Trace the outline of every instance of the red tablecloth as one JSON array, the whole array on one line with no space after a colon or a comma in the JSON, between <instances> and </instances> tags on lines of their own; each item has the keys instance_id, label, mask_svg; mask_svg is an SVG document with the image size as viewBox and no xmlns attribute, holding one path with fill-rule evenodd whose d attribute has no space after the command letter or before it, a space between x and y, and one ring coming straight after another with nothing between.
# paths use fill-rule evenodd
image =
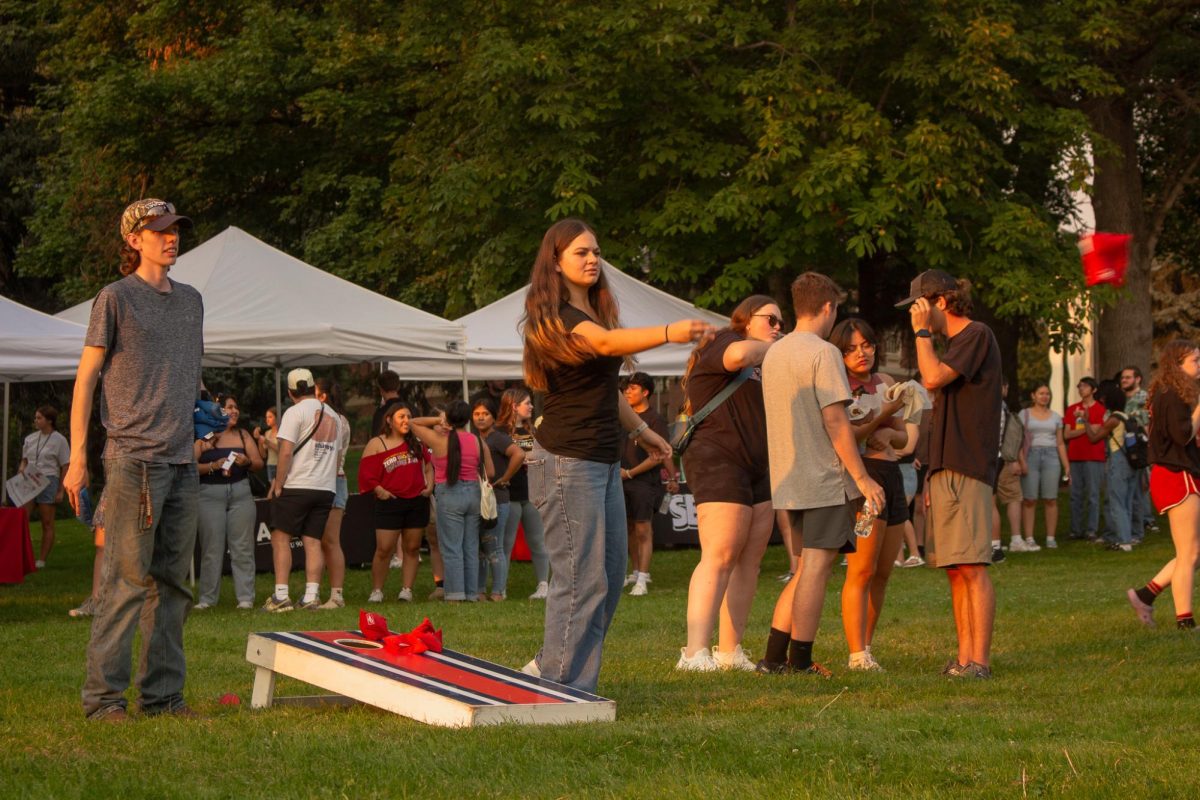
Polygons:
<instances>
[{"instance_id":1,"label":"red tablecloth","mask_svg":"<svg viewBox=\"0 0 1200 800\"><path fill-rule=\"evenodd\" d=\"M36 571L35 562L31 540L27 512L22 508L8 508L0 508L0 583L23 583L25 575Z\"/></svg>"}]
</instances>

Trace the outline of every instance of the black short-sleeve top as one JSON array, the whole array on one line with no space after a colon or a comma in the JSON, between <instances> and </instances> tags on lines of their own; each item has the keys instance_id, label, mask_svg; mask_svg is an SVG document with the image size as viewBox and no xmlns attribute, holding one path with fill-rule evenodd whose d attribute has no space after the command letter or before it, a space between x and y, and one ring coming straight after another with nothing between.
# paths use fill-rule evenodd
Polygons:
<instances>
[{"instance_id":1,"label":"black short-sleeve top","mask_svg":"<svg viewBox=\"0 0 1200 800\"><path fill-rule=\"evenodd\" d=\"M535 434L537 443L556 455L610 464L619 462L624 444L619 418L619 373L623 360L619 357L597 355L576 366L562 365L547 371L547 389L543 401L543 416ZM567 332L586 321L600 324L582 311L564 302L558 310Z\"/></svg>"},{"instance_id":2,"label":"black short-sleeve top","mask_svg":"<svg viewBox=\"0 0 1200 800\"><path fill-rule=\"evenodd\" d=\"M724 452L730 460L747 469L764 472L768 469L768 450L761 367L755 367L750 377L736 389L730 397L703 420L693 436L690 447L715 448ZM731 329L718 334L701 353L688 378L686 392L692 415L696 414L731 381L736 378L740 370L731 371L725 370L723 358L729 346L746 338Z\"/></svg>"}]
</instances>

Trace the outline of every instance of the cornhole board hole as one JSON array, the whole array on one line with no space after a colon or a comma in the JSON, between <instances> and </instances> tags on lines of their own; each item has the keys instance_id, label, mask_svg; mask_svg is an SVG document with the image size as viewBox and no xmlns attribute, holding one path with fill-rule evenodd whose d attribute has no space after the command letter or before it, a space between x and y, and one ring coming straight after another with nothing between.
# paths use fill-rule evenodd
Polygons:
<instances>
[{"instance_id":1,"label":"cornhole board hole","mask_svg":"<svg viewBox=\"0 0 1200 800\"><path fill-rule=\"evenodd\" d=\"M466 727L501 723L550 724L616 720L616 702L451 650L402 656L386 650L379 643L365 640L358 631L285 631L249 633L246 659L257 667L251 702L252 708L264 708L276 704L349 704L356 701L426 723L446 727ZM332 696L274 697L275 679L280 674L337 694Z\"/></svg>"}]
</instances>

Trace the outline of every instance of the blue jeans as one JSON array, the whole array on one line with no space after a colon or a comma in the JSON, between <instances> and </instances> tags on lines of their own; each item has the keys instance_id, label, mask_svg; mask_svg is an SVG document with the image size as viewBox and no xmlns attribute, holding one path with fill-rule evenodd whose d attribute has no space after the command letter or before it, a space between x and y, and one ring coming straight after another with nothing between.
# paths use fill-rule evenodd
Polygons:
<instances>
[{"instance_id":1,"label":"blue jeans","mask_svg":"<svg viewBox=\"0 0 1200 800\"><path fill-rule=\"evenodd\" d=\"M622 593L627 563L627 528L619 463L608 464L557 456L536 445L526 460L531 498L543 517L552 573L546 607L544 639L536 661L543 677L590 692L595 690L600 669L603 643Z\"/></svg>"},{"instance_id":2,"label":"blue jeans","mask_svg":"<svg viewBox=\"0 0 1200 800\"><path fill-rule=\"evenodd\" d=\"M1022 492L1025 500L1057 500L1059 485L1062 473L1062 468L1057 449L1053 447L1030 447L1026 457L1028 473L1021 478Z\"/></svg>"},{"instance_id":3,"label":"blue jeans","mask_svg":"<svg viewBox=\"0 0 1200 800\"><path fill-rule=\"evenodd\" d=\"M461 480L452 486L442 482L435 486L437 529L437 536L444 563L444 600L477 600L478 569L479 565L480 489L477 480Z\"/></svg>"},{"instance_id":4,"label":"blue jeans","mask_svg":"<svg viewBox=\"0 0 1200 800\"><path fill-rule=\"evenodd\" d=\"M182 629L193 599L186 583L195 545L198 511L198 475L195 463L176 465L143 462L132 458L105 459L105 547L99 596L87 649L85 683L82 692L84 712L90 715L111 706L126 706L124 693L130 682L132 645L135 629L141 632L138 679L141 709L151 713L174 709L183 703L182 693L186 671ZM147 494L149 509L142 501ZM147 511L151 519L145 528Z\"/></svg>"},{"instance_id":5,"label":"blue jeans","mask_svg":"<svg viewBox=\"0 0 1200 800\"><path fill-rule=\"evenodd\" d=\"M1109 452L1107 463L1107 490L1106 507L1110 538L1120 544L1130 544L1132 540L1133 506L1135 491L1140 493L1139 476L1130 466L1122 451Z\"/></svg>"},{"instance_id":6,"label":"blue jeans","mask_svg":"<svg viewBox=\"0 0 1200 800\"><path fill-rule=\"evenodd\" d=\"M1143 486L1143 480L1146 476L1144 470L1136 473L1137 481L1134 488L1132 504L1133 510L1133 539L1140 541L1144 536L1145 528L1155 521L1155 512L1149 494L1148 483Z\"/></svg>"},{"instance_id":7,"label":"blue jeans","mask_svg":"<svg viewBox=\"0 0 1200 800\"><path fill-rule=\"evenodd\" d=\"M1097 533L1099 526L1100 492L1105 470L1105 463L1096 461L1075 461L1070 464L1071 481L1070 488L1070 503L1071 511L1070 534L1074 539Z\"/></svg>"},{"instance_id":8,"label":"blue jeans","mask_svg":"<svg viewBox=\"0 0 1200 800\"><path fill-rule=\"evenodd\" d=\"M486 595L488 575L491 575L493 594L505 595L507 589L508 561L503 548L507 518L510 513L510 503L497 502L498 515L495 526L490 529L485 529L480 525L479 538L478 595Z\"/></svg>"},{"instance_id":9,"label":"blue jeans","mask_svg":"<svg viewBox=\"0 0 1200 800\"><path fill-rule=\"evenodd\" d=\"M198 602L211 606L218 604L225 550L229 551L235 596L238 602L253 602L255 598L255 561L254 557L256 510L248 479L229 484L200 484L198 506L198 535L201 549Z\"/></svg>"},{"instance_id":10,"label":"blue jeans","mask_svg":"<svg viewBox=\"0 0 1200 800\"><path fill-rule=\"evenodd\" d=\"M537 583L549 581L549 556L546 549L544 529L541 514L531 500L511 502L504 540L505 553L510 565L518 528L523 525L525 542L530 552Z\"/></svg>"}]
</instances>

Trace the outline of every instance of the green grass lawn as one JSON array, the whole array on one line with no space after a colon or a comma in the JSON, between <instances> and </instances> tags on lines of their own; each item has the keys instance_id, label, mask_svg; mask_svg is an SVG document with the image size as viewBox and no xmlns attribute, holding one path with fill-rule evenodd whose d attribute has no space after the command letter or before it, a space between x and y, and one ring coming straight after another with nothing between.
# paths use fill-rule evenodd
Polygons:
<instances>
[{"instance_id":1,"label":"green grass lawn","mask_svg":"<svg viewBox=\"0 0 1200 800\"><path fill-rule=\"evenodd\" d=\"M617 701L616 723L555 727L504 726L471 730L439 730L366 707L248 709L254 669L243 660L247 633L264 630L353 628L369 587L366 571L349 572L346 610L279 615L235 611L227 578L219 608L192 615L187 624L188 700L205 720L136 719L120 727L89 723L82 718L79 697L89 625L64 613L88 592L91 546L82 525L64 520L50 566L18 586L0 586L0 798L267 797L393 798L554 797L904 798L921 797L1196 797L1200 638L1174 630L1169 593L1158 601L1159 629L1142 629L1125 602L1123 590L1146 580L1171 553L1165 533L1128 555L1068 541L1057 551L1014 555L992 570L999 594L992 682L942 678L938 671L955 650L946 581L933 569L897 570L873 649L886 674L848 673L838 608L841 572L834 573L816 655L834 670L833 680L747 674L681 674L672 670L684 638L685 588L699 551L658 553L649 596L623 600L609 638L599 692ZM528 563L514 568L509 602L451 606L425 602L381 605L394 629L408 629L427 615L445 632L446 646L516 667L530 658L540 642L543 605L523 599L535 588ZM775 546L767 554L746 646L759 657L787 555ZM284 680L279 694L314 693L310 687ZM217 704L226 691L242 695L240 708ZM421 598L432 588L425 564L416 587ZM270 577L259 576L259 601L270 591ZM394 598L400 578L393 573L387 588Z\"/></svg>"}]
</instances>

